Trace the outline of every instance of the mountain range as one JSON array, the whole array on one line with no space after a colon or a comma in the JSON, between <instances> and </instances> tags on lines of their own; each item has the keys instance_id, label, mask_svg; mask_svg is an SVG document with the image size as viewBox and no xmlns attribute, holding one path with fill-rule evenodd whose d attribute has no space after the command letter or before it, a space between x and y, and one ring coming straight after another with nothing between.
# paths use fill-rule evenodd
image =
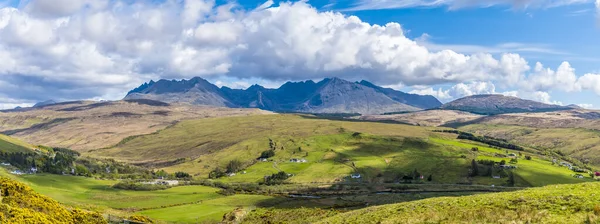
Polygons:
<instances>
[{"instance_id":1,"label":"mountain range","mask_svg":"<svg viewBox=\"0 0 600 224\"><path fill-rule=\"evenodd\" d=\"M246 89L234 89L224 86L220 88L204 79L196 77L189 80L162 80L145 83L129 92L124 99L148 99L169 102L187 103L197 105L203 105L220 106L236 108L258 108L266 110L281 112L330 113L380 114L384 113L414 111L439 107L443 104L433 96L410 94L388 88L381 87L367 81L352 82L337 78L326 78L319 82L315 82L311 80L298 82L288 82L276 89L270 89L256 84Z\"/></svg>"}]
</instances>

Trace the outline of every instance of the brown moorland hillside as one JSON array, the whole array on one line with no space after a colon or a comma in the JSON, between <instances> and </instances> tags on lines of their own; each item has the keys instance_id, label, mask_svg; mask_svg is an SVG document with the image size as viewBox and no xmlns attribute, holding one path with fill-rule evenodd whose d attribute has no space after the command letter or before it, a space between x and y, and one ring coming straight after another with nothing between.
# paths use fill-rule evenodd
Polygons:
<instances>
[{"instance_id":1,"label":"brown moorland hillside","mask_svg":"<svg viewBox=\"0 0 600 224\"><path fill-rule=\"evenodd\" d=\"M254 109L225 108L202 106L196 106L180 104L167 104L159 101L141 100L132 100L128 101L113 101L107 102L81 101L62 103L35 108L30 108L18 110L4 111L0 112L0 132L23 140L30 143L58 147L65 147L80 151L108 147L116 144L126 137L153 133L183 120L214 117L241 116L260 114L271 114L271 112Z\"/></svg>"}]
</instances>

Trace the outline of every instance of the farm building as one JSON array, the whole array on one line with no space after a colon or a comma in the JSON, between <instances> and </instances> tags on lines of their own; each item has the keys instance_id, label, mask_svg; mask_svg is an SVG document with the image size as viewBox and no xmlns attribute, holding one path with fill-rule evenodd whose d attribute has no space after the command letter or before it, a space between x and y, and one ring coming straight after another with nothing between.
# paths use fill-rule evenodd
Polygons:
<instances>
[{"instance_id":1,"label":"farm building","mask_svg":"<svg viewBox=\"0 0 600 224\"><path fill-rule=\"evenodd\" d=\"M308 161L305 159L298 159L294 158L289 160L291 161L289 162L298 163L304 163Z\"/></svg>"},{"instance_id":2,"label":"farm building","mask_svg":"<svg viewBox=\"0 0 600 224\"><path fill-rule=\"evenodd\" d=\"M354 179L360 179L361 178L361 174L351 174L351 178Z\"/></svg>"}]
</instances>

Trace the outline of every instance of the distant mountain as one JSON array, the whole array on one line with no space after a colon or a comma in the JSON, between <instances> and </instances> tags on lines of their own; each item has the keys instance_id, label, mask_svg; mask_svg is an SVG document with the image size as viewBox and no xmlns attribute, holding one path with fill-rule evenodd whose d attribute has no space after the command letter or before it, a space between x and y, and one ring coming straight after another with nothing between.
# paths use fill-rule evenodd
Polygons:
<instances>
[{"instance_id":1,"label":"distant mountain","mask_svg":"<svg viewBox=\"0 0 600 224\"><path fill-rule=\"evenodd\" d=\"M143 84L139 87L129 92L125 98L125 100L138 99L144 99L155 100L165 102L180 102L198 105L224 106L231 107L236 106L224 97L220 89L216 86L201 78L197 77L189 80L183 80L179 81L173 80L160 80L157 82L152 81Z\"/></svg>"},{"instance_id":2,"label":"distant mountain","mask_svg":"<svg viewBox=\"0 0 600 224\"><path fill-rule=\"evenodd\" d=\"M38 108L36 107L41 107L54 104L59 103L53 100L45 100L47 101L39 102L33 105L33 107Z\"/></svg>"},{"instance_id":3,"label":"distant mountain","mask_svg":"<svg viewBox=\"0 0 600 224\"><path fill-rule=\"evenodd\" d=\"M258 85L254 85L244 90L240 89L232 89L228 87L218 87L201 78L197 77L189 80L161 80L156 82L152 81L143 84L128 93L125 99L148 99L166 102L179 102L199 105L203 105L250 108L257 108L274 111L287 112L328 113L345 113L378 114L392 112L413 111L437 107L442 104L432 96L423 96L405 93L391 89L380 87L366 81L356 82L351 82L337 78L328 78L316 83L310 80L299 82L288 82L276 89L270 89Z\"/></svg>"},{"instance_id":4,"label":"distant mountain","mask_svg":"<svg viewBox=\"0 0 600 224\"><path fill-rule=\"evenodd\" d=\"M438 99L433 96L429 95L424 95L412 94L406 93L389 88L385 88L377 86L367 81L363 80L358 84L370 87L386 95L394 100L405 104L424 109L429 109L441 107L442 103Z\"/></svg>"},{"instance_id":5,"label":"distant mountain","mask_svg":"<svg viewBox=\"0 0 600 224\"><path fill-rule=\"evenodd\" d=\"M508 113L535 112L543 112L563 110L573 109L572 108L555 105L546 104L534 101L521 99L516 97L497 95L475 95L466 97L441 105L441 109L459 110L473 113L490 115Z\"/></svg>"},{"instance_id":6,"label":"distant mountain","mask_svg":"<svg viewBox=\"0 0 600 224\"><path fill-rule=\"evenodd\" d=\"M584 109L584 108L578 105L572 104L565 106L573 109Z\"/></svg>"}]
</instances>

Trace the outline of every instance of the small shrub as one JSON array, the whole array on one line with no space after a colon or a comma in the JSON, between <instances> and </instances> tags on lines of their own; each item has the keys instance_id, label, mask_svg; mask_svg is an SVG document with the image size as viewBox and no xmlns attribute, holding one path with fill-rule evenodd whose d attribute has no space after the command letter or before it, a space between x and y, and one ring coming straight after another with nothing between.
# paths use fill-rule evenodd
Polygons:
<instances>
[{"instance_id":1,"label":"small shrub","mask_svg":"<svg viewBox=\"0 0 600 224\"><path fill-rule=\"evenodd\" d=\"M472 149L470 150L475 151L479 151L478 147L472 147Z\"/></svg>"},{"instance_id":2,"label":"small shrub","mask_svg":"<svg viewBox=\"0 0 600 224\"><path fill-rule=\"evenodd\" d=\"M600 216L600 205L596 204L598 205L595 205L594 210L594 214Z\"/></svg>"},{"instance_id":3,"label":"small shrub","mask_svg":"<svg viewBox=\"0 0 600 224\"><path fill-rule=\"evenodd\" d=\"M532 158L532 157L528 155L526 156L525 157L526 160L531 160Z\"/></svg>"}]
</instances>

